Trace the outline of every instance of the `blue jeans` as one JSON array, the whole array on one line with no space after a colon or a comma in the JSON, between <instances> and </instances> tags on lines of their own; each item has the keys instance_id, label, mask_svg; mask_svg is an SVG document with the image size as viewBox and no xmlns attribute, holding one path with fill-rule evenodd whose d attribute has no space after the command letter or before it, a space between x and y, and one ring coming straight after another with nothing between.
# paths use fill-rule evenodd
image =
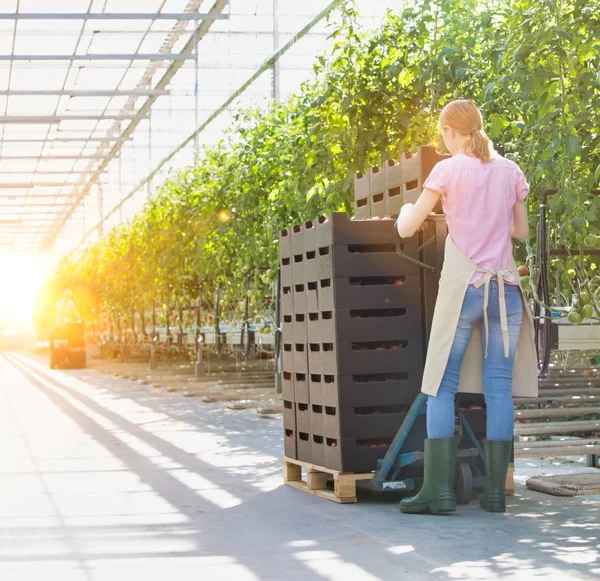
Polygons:
<instances>
[{"instance_id":1,"label":"blue jeans","mask_svg":"<svg viewBox=\"0 0 600 581\"><path fill-rule=\"evenodd\" d=\"M500 324L498 281L491 281L490 285L488 310L489 332L488 356L483 360L483 389L487 410L487 440L512 440L514 424L514 407L512 397L512 382L514 362L523 313L522 295L518 286L505 284L505 292L509 338L509 357L505 358L502 334ZM480 323L482 330L482 348L485 355L485 338L483 318L484 287L477 289L470 284L465 296L453 345L450 352L447 366L436 397L429 397L427 411L427 430L429 438L448 438L453 436L455 420L454 405L463 360L475 326Z\"/></svg>"}]
</instances>

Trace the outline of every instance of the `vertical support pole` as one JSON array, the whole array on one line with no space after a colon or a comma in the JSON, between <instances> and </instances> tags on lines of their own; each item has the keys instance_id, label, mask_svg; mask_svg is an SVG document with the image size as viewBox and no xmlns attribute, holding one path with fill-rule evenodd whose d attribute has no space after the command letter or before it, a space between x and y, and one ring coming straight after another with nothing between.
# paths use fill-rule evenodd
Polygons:
<instances>
[{"instance_id":1,"label":"vertical support pole","mask_svg":"<svg viewBox=\"0 0 600 581\"><path fill-rule=\"evenodd\" d=\"M244 302L244 310L240 341L240 346L244 359L246 359L249 353L250 347L249 312L250 300L249 293L252 282L251 271L248 270L246 278L246 290Z\"/></svg>"},{"instance_id":2,"label":"vertical support pole","mask_svg":"<svg viewBox=\"0 0 600 581\"><path fill-rule=\"evenodd\" d=\"M171 330L170 323L170 310L168 305L165 305L166 328L166 334L167 346L171 348L172 342Z\"/></svg>"},{"instance_id":3,"label":"vertical support pole","mask_svg":"<svg viewBox=\"0 0 600 581\"><path fill-rule=\"evenodd\" d=\"M102 184L98 182L97 186L98 210L98 237L102 238L104 234L104 212L103 195L103 191Z\"/></svg>"},{"instance_id":4,"label":"vertical support pole","mask_svg":"<svg viewBox=\"0 0 600 581\"><path fill-rule=\"evenodd\" d=\"M156 301L157 300L153 299L152 306L152 333L150 345L150 354L149 369L153 370L157 368L156 349L157 338L156 323Z\"/></svg>"},{"instance_id":5,"label":"vertical support pole","mask_svg":"<svg viewBox=\"0 0 600 581\"><path fill-rule=\"evenodd\" d=\"M272 68L272 99L277 102L280 101L280 60L276 58ZM273 52L279 51L279 0L273 0Z\"/></svg>"},{"instance_id":6,"label":"vertical support pole","mask_svg":"<svg viewBox=\"0 0 600 581\"><path fill-rule=\"evenodd\" d=\"M221 343L220 326L221 304L222 288L223 282L221 279L219 282L217 293L216 311L215 314L214 323L215 343L214 345L216 354L220 354L222 345Z\"/></svg>"},{"instance_id":7,"label":"vertical support pole","mask_svg":"<svg viewBox=\"0 0 600 581\"><path fill-rule=\"evenodd\" d=\"M148 139L148 155L149 167L148 172L152 172L152 109L150 105L148 115L149 128ZM150 199L152 194L152 178L150 178L147 183L147 198Z\"/></svg>"},{"instance_id":8,"label":"vertical support pole","mask_svg":"<svg viewBox=\"0 0 600 581\"><path fill-rule=\"evenodd\" d=\"M278 268L276 279L275 295L276 305L276 318L275 323L276 327L275 334L275 351L276 373L276 393L282 393L282 376L283 370L281 348L282 339L281 322L281 269Z\"/></svg>"},{"instance_id":9,"label":"vertical support pole","mask_svg":"<svg viewBox=\"0 0 600 581\"><path fill-rule=\"evenodd\" d=\"M203 287L203 283L201 282L198 288L198 298L196 318L196 332L195 336L196 340L196 353L195 374L195 378L198 379L205 374L205 369L203 359L203 353L200 328L202 319L201 316Z\"/></svg>"},{"instance_id":10,"label":"vertical support pole","mask_svg":"<svg viewBox=\"0 0 600 581\"><path fill-rule=\"evenodd\" d=\"M82 233L82 237L85 236L86 232L86 210L87 212L86 203L85 201L80 205L81 211L81 217Z\"/></svg>"},{"instance_id":11,"label":"vertical support pole","mask_svg":"<svg viewBox=\"0 0 600 581\"><path fill-rule=\"evenodd\" d=\"M199 118L199 60L198 49L197 26L195 26L194 29L194 99L195 123L194 127L196 131L200 125ZM194 159L195 159L199 149L199 133L196 133L194 137Z\"/></svg>"},{"instance_id":12,"label":"vertical support pole","mask_svg":"<svg viewBox=\"0 0 600 581\"><path fill-rule=\"evenodd\" d=\"M182 303L180 301L179 306L179 334L177 343L180 350L183 350L184 342L183 344L184 330L183 320L184 316L184 308Z\"/></svg>"},{"instance_id":13,"label":"vertical support pole","mask_svg":"<svg viewBox=\"0 0 600 581\"><path fill-rule=\"evenodd\" d=\"M123 197L122 178L122 154L123 153L119 152L118 161L118 175L119 193L119 197ZM120 204L118 209L119 215L119 223L122 223L122 204Z\"/></svg>"},{"instance_id":14,"label":"vertical support pole","mask_svg":"<svg viewBox=\"0 0 600 581\"><path fill-rule=\"evenodd\" d=\"M145 310L143 306L142 307L140 311L141 326L142 342L145 340L146 334L146 327Z\"/></svg>"}]
</instances>

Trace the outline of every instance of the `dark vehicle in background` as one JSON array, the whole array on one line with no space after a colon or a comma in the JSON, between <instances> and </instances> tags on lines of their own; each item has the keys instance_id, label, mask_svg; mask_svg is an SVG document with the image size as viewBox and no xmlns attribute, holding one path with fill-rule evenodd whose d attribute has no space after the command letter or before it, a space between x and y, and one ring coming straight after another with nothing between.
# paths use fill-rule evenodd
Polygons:
<instances>
[{"instance_id":1,"label":"dark vehicle in background","mask_svg":"<svg viewBox=\"0 0 600 581\"><path fill-rule=\"evenodd\" d=\"M49 347L50 355L50 369L56 369L61 368L82 369L87 367L85 339L85 328L83 322L79 321L77 322L68 322L63 326L54 328L51 334Z\"/></svg>"}]
</instances>

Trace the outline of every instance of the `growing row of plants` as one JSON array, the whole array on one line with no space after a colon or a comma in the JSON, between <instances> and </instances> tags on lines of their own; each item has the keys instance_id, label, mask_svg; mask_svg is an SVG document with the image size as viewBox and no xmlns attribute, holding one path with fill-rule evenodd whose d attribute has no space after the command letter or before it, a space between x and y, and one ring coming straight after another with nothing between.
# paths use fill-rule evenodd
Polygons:
<instances>
[{"instance_id":1,"label":"growing row of plants","mask_svg":"<svg viewBox=\"0 0 600 581\"><path fill-rule=\"evenodd\" d=\"M353 2L345 2L332 23L333 49L316 58L313 77L287 101L239 111L221 142L202 151L193 165L173 172L135 219L116 228L98 242L64 259L53 275L39 301L38 329L48 327L49 306L64 287L72 288L85 318L130 313L132 308L147 308L154 300L160 305L193 302L201 280L205 297L215 297L219 281L223 288L223 304L233 313L245 296L247 272L253 277L253 308L264 306L263 296L273 296L273 274L278 262L278 234L281 228L333 211L350 211L354 174L416 146L439 142L436 124L440 109L450 98L469 97L482 106L489 135L522 167L533 187L528 201L533 225L543 188L558 187L561 193L550 200L555 241L575 246L598 241L600 198L589 193L600 177L600 0L518 0L491 2L472 0L414 0L389 13L378 30L363 32ZM564 302L575 288L597 289L594 262L583 258L579 268L569 267L553 285L554 301ZM535 235L528 246L519 247L519 259L532 261Z\"/></svg>"}]
</instances>

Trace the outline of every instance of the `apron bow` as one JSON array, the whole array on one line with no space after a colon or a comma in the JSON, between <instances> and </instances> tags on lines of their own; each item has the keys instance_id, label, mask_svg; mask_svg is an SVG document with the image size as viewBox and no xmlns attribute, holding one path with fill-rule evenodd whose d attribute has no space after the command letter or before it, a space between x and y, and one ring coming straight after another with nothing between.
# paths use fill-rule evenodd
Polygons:
<instances>
[{"instance_id":1,"label":"apron bow","mask_svg":"<svg viewBox=\"0 0 600 581\"><path fill-rule=\"evenodd\" d=\"M499 304L501 328L503 339L504 355L507 359L509 355L509 339L507 315L505 296L505 282L512 282L514 277L510 268L506 267L495 270L488 270L477 267L477 272L485 275L472 284L475 288L479 288L484 285L484 321L486 341L485 358L488 356L489 330L489 324L487 312L489 301L489 286L492 279L496 278L498 282L499 294Z\"/></svg>"}]
</instances>

